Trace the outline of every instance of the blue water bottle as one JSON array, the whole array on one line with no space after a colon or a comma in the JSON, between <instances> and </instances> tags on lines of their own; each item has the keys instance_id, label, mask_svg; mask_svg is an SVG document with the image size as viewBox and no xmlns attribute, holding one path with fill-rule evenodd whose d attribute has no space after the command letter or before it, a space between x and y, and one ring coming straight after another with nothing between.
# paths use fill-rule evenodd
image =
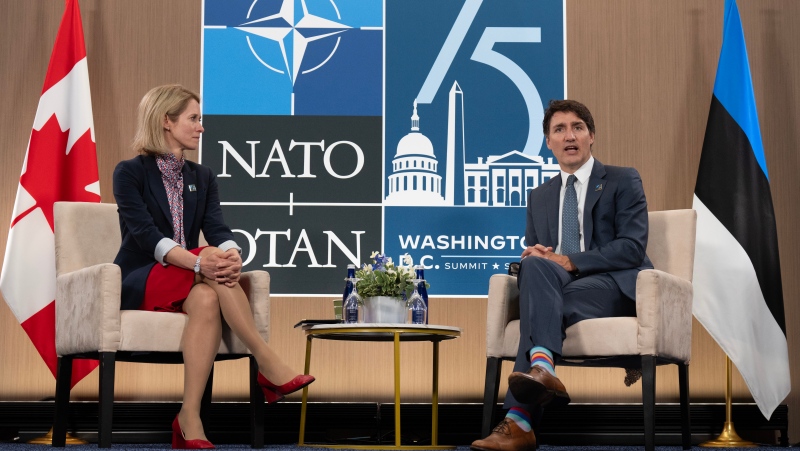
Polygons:
<instances>
[{"instance_id":1,"label":"blue water bottle","mask_svg":"<svg viewBox=\"0 0 800 451\"><path fill-rule=\"evenodd\" d=\"M415 268L415 273L416 279L420 280L417 287L418 292L422 299L425 305L426 314L425 319L425 324L428 324L429 314L429 309L428 296L426 288L426 282L424 279L424 266L418 264Z\"/></svg>"},{"instance_id":2,"label":"blue water bottle","mask_svg":"<svg viewBox=\"0 0 800 451\"><path fill-rule=\"evenodd\" d=\"M355 278L350 279L352 285L352 289L346 300L343 303L343 318L345 323L360 323L364 322L363 301L357 290L357 282L361 279Z\"/></svg>"},{"instance_id":3,"label":"blue water bottle","mask_svg":"<svg viewBox=\"0 0 800 451\"><path fill-rule=\"evenodd\" d=\"M419 292L418 288L420 284L418 282L415 286L413 293L407 303L407 307L409 311L409 318L407 322L417 325L423 325L427 323L427 308Z\"/></svg>"},{"instance_id":4,"label":"blue water bottle","mask_svg":"<svg viewBox=\"0 0 800 451\"><path fill-rule=\"evenodd\" d=\"M353 283L352 281L355 277L355 264L347 264L347 273L346 282L342 298L343 304L347 299L353 289Z\"/></svg>"}]
</instances>

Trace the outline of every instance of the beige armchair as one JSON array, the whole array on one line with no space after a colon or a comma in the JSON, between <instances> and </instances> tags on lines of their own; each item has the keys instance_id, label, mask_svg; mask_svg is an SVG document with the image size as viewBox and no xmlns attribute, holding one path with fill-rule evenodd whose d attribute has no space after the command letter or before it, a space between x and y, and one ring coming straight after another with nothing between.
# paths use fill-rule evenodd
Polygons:
<instances>
[{"instance_id":1,"label":"beige armchair","mask_svg":"<svg viewBox=\"0 0 800 451\"><path fill-rule=\"evenodd\" d=\"M683 449L691 448L688 384L688 369L691 353L692 299L693 293L692 282L695 241L696 212L691 210L649 212L649 235L647 253L656 269L641 271L637 278L636 297L637 316L583 320L567 328L560 365L607 367L638 368L642 370L642 395L644 410L645 449L653 451L655 442L655 366L672 363L679 367L679 375ZM487 437L493 424L493 413L497 403L502 360L515 360L520 339L519 318L519 293L515 276L495 275L490 278L487 317L487 357L482 434Z\"/></svg>"},{"instance_id":2,"label":"beige armchair","mask_svg":"<svg viewBox=\"0 0 800 451\"><path fill-rule=\"evenodd\" d=\"M95 359L100 363L98 446L105 449L111 446L115 361L125 361L149 363L182 363L181 339L186 322L186 315L175 313L120 310L121 275L120 268L112 262L120 246L121 238L116 204L57 202L54 210L57 285L56 302L56 348L58 359L53 446L64 447L69 403L72 359ZM264 425L264 397L256 381L257 366L253 357L241 341L224 325L222 338L216 360L250 358L251 445L255 448L263 447ZM269 274L264 271L243 272L240 283L249 299L259 333L267 340L269 331ZM203 398L203 410L206 415L212 398L213 368Z\"/></svg>"}]
</instances>

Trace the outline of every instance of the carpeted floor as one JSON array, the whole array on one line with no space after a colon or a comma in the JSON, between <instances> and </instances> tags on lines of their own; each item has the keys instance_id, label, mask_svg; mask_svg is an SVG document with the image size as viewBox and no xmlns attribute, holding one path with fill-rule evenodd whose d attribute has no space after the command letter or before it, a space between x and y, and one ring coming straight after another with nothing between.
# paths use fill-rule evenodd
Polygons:
<instances>
[{"instance_id":1,"label":"carpeted floor","mask_svg":"<svg viewBox=\"0 0 800 451\"><path fill-rule=\"evenodd\" d=\"M626 446L557 446L541 445L537 451L640 451L644 447ZM161 450L170 449L170 445L165 443L155 444L113 444L111 449L120 450ZM39 451L50 449L49 445L32 445L24 443L0 443L0 451ZM267 445L263 449L267 451L334 451L327 448L315 448L286 445ZM763 451L787 451L795 448L767 447L757 448L729 448L725 451L750 451L754 450ZM72 445L67 447L67 451L77 451L98 450L96 443L87 445ZM250 449L249 445L223 445L216 447L220 449ZM682 451L680 446L670 447L656 447L656 451ZM455 451L470 451L468 446L458 446ZM703 450L708 451L709 448L692 447L696 451Z\"/></svg>"}]
</instances>

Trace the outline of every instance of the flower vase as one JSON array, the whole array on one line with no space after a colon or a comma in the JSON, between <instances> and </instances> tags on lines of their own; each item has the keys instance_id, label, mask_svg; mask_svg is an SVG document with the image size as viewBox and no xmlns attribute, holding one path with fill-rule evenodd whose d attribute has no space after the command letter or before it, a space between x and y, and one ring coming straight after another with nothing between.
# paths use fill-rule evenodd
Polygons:
<instances>
[{"instance_id":1,"label":"flower vase","mask_svg":"<svg viewBox=\"0 0 800 451\"><path fill-rule=\"evenodd\" d=\"M408 313L406 303L399 297L382 296L364 297L364 322L369 323L393 323L406 324Z\"/></svg>"}]
</instances>

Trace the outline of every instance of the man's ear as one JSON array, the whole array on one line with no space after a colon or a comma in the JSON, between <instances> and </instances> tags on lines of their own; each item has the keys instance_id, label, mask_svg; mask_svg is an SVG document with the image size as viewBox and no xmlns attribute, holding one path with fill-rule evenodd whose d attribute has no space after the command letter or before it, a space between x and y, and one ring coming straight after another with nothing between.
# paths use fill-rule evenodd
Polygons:
<instances>
[{"instance_id":1,"label":"man's ear","mask_svg":"<svg viewBox=\"0 0 800 451\"><path fill-rule=\"evenodd\" d=\"M545 135L546 143L547 148L551 150L552 152L552 148L550 144L550 139L549 135Z\"/></svg>"}]
</instances>

